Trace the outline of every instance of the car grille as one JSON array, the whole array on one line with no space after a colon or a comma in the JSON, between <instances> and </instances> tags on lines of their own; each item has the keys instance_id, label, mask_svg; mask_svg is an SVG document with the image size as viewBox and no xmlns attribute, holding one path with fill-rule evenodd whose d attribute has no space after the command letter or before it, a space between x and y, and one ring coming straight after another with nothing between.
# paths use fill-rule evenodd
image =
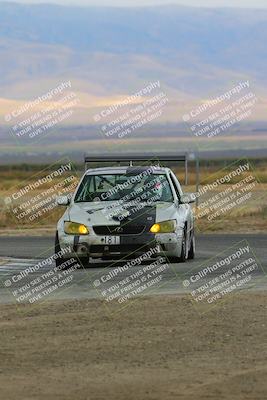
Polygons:
<instances>
[{"instance_id":1,"label":"car grille","mask_svg":"<svg viewBox=\"0 0 267 400\"><path fill-rule=\"evenodd\" d=\"M119 225L111 226L93 226L94 232L98 235L137 235L143 233L145 229L145 225L132 225L124 224L126 225L117 226Z\"/></svg>"},{"instance_id":2,"label":"car grille","mask_svg":"<svg viewBox=\"0 0 267 400\"><path fill-rule=\"evenodd\" d=\"M118 253L131 255L132 258L135 258L137 252L143 254L148 251L151 250L151 244L149 245L137 244L126 244L122 245L109 245L111 246L105 245L92 245L90 248L90 252L91 254L98 253L106 254L110 253L114 253L118 252Z\"/></svg>"}]
</instances>

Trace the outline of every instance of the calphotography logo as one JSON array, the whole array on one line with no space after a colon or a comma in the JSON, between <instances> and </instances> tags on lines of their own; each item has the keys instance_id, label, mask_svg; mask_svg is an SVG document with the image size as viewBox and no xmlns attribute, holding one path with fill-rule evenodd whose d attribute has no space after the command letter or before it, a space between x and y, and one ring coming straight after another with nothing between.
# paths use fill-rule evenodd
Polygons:
<instances>
[{"instance_id":1,"label":"calphotography logo","mask_svg":"<svg viewBox=\"0 0 267 400\"><path fill-rule=\"evenodd\" d=\"M18 145L25 145L33 140L38 141L48 134L59 125L66 123L67 120L72 117L80 101L75 92L72 91L72 85L71 81L67 81L61 83L56 87L41 95L37 98L25 103L17 109L12 110L10 114L5 115L5 121L12 125L11 128L11 134L15 139Z\"/></svg>"},{"instance_id":2,"label":"calphotography logo","mask_svg":"<svg viewBox=\"0 0 267 400\"><path fill-rule=\"evenodd\" d=\"M195 137L213 138L225 133L228 133L233 126L252 116L253 111L258 101L257 97L251 89L249 80L248 81L240 82L234 87L228 91L212 99L205 101L204 104L200 105L183 116L183 121L187 123L190 131Z\"/></svg>"},{"instance_id":3,"label":"calphotography logo","mask_svg":"<svg viewBox=\"0 0 267 400\"><path fill-rule=\"evenodd\" d=\"M57 198L61 195L72 195L77 185L77 174L73 165L69 159L63 159L34 175L30 177L27 181L21 182L18 186L11 189L5 195L4 199L5 209L5 213L16 221L18 227L29 226L35 225L50 218L52 213L56 211L57 205Z\"/></svg>"},{"instance_id":4,"label":"calphotography logo","mask_svg":"<svg viewBox=\"0 0 267 400\"><path fill-rule=\"evenodd\" d=\"M198 192L194 195L198 202L198 206L195 210L195 217L199 222L198 229L203 230L208 229L208 224L221 224L225 221L227 221L233 217L240 215L244 215L254 209L259 197L263 196L261 183L250 161L244 159L233 163L209 177L206 181L201 183Z\"/></svg>"},{"instance_id":5,"label":"calphotography logo","mask_svg":"<svg viewBox=\"0 0 267 400\"><path fill-rule=\"evenodd\" d=\"M159 80L155 82L152 82L138 92L121 100L121 101L108 108L101 111L100 114L95 115L94 120L98 123L105 121L100 129L104 139L123 139L127 136L137 132L148 124L154 122L162 117L163 113L169 102L167 95L161 89L161 84Z\"/></svg>"},{"instance_id":6,"label":"calphotography logo","mask_svg":"<svg viewBox=\"0 0 267 400\"><path fill-rule=\"evenodd\" d=\"M24 262L20 271L15 272L10 270L11 273L10 277L3 282L5 288L8 289L10 295L15 301L17 305L27 304L29 305L36 306L48 299L56 295L59 296L66 290L74 285L77 278L74 274L79 269L81 269L81 264L77 256L73 251L70 245L51 255L47 255L52 252L50 248L40 255L43 257L36 260L29 260Z\"/></svg>"},{"instance_id":7,"label":"calphotography logo","mask_svg":"<svg viewBox=\"0 0 267 400\"><path fill-rule=\"evenodd\" d=\"M227 300L232 299L232 295L242 290L256 286L261 280L266 278L266 272L255 256L254 252L247 241L245 240L236 244L214 258L190 271L188 274L189 278L183 280L183 286L189 291L192 302L201 314L210 310L215 306Z\"/></svg>"},{"instance_id":8,"label":"calphotography logo","mask_svg":"<svg viewBox=\"0 0 267 400\"><path fill-rule=\"evenodd\" d=\"M108 311L110 315L114 315L124 310L125 306L130 305L129 301L141 295L145 295L153 291L159 291L161 287L164 283L165 277L173 280L177 277L168 262L168 259L164 257L164 253L159 245L155 246L152 242L149 248L145 250L144 246L137 249L135 253L131 254L132 259L118 266L111 264L104 271L97 275L97 279L93 280L93 286L97 292L100 298L104 299L108 307Z\"/></svg>"}]
</instances>

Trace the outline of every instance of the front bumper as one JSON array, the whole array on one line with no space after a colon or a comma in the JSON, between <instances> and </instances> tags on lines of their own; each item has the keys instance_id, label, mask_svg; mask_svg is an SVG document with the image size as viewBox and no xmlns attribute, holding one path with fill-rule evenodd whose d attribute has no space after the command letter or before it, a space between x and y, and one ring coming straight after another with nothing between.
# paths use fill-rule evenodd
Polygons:
<instances>
[{"instance_id":1,"label":"front bumper","mask_svg":"<svg viewBox=\"0 0 267 400\"><path fill-rule=\"evenodd\" d=\"M81 258L86 258L117 259L125 257L134 258L149 251L151 249L157 247L157 252L153 252L153 256L179 257L181 252L183 230L174 233L154 234L148 232L141 235L125 235L117 236L114 244L105 244L105 236L98 235L91 233L85 236L79 236L67 235L63 232L59 232L59 241L61 249L69 250L64 252L64 258L76 257Z\"/></svg>"}]
</instances>

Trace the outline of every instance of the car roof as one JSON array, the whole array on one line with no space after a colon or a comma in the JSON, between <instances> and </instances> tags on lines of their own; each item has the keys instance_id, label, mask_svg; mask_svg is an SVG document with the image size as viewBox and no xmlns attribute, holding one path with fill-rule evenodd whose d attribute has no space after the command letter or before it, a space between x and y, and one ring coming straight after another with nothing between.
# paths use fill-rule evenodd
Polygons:
<instances>
[{"instance_id":1,"label":"car roof","mask_svg":"<svg viewBox=\"0 0 267 400\"><path fill-rule=\"evenodd\" d=\"M137 173L135 174L138 174L153 167L154 166L145 166L147 167L141 166L135 166L131 167L127 166L119 166L117 167L105 167L101 168L89 169L86 171L86 175L107 174L124 174L130 170L131 169ZM156 169L154 165L155 171L154 169L153 174L166 174L169 169L170 168L162 167L156 167Z\"/></svg>"}]
</instances>

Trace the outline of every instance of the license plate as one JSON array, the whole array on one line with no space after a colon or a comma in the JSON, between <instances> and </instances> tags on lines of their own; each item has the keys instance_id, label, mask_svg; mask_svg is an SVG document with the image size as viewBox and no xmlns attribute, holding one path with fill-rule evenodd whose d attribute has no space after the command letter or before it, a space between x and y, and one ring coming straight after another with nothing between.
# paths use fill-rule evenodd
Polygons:
<instances>
[{"instance_id":1,"label":"license plate","mask_svg":"<svg viewBox=\"0 0 267 400\"><path fill-rule=\"evenodd\" d=\"M117 236L105 236L104 239L104 243L108 245L115 245L120 244L120 238Z\"/></svg>"}]
</instances>

